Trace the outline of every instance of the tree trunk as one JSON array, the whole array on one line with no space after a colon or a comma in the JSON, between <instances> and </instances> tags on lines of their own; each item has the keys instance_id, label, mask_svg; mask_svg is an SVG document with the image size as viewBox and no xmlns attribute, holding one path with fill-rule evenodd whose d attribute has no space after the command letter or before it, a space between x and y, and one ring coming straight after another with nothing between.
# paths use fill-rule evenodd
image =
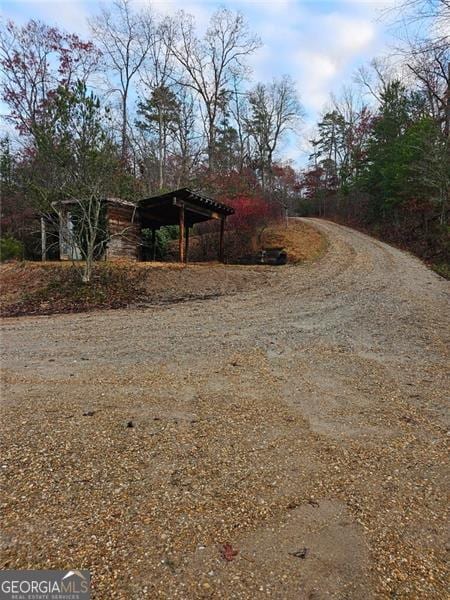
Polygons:
<instances>
[{"instance_id":1,"label":"tree trunk","mask_svg":"<svg viewBox=\"0 0 450 600\"><path fill-rule=\"evenodd\" d=\"M121 158L124 162L126 160L127 152L127 90L125 90L122 97L122 117L121 140Z\"/></svg>"},{"instance_id":2,"label":"tree trunk","mask_svg":"<svg viewBox=\"0 0 450 600\"><path fill-rule=\"evenodd\" d=\"M85 264L83 268L83 274L82 279L83 283L90 283L92 275L92 263L90 260L86 260Z\"/></svg>"},{"instance_id":3,"label":"tree trunk","mask_svg":"<svg viewBox=\"0 0 450 600\"><path fill-rule=\"evenodd\" d=\"M448 81L447 85L446 102L446 106L445 127L445 135L450 138L450 63L449 61L447 68L448 66Z\"/></svg>"},{"instance_id":4,"label":"tree trunk","mask_svg":"<svg viewBox=\"0 0 450 600\"><path fill-rule=\"evenodd\" d=\"M268 154L268 180L269 192L272 193L273 189L273 185L272 166L272 151L269 151Z\"/></svg>"},{"instance_id":5,"label":"tree trunk","mask_svg":"<svg viewBox=\"0 0 450 600\"><path fill-rule=\"evenodd\" d=\"M213 117L209 117L209 121L208 144L208 161L209 171L213 171L215 167L215 125Z\"/></svg>"},{"instance_id":6,"label":"tree trunk","mask_svg":"<svg viewBox=\"0 0 450 600\"><path fill-rule=\"evenodd\" d=\"M45 219L42 215L41 218L41 260L46 262L47 258L47 243L46 226Z\"/></svg>"},{"instance_id":7,"label":"tree trunk","mask_svg":"<svg viewBox=\"0 0 450 600\"><path fill-rule=\"evenodd\" d=\"M265 174L265 165L264 154L262 150L260 150L260 158L261 178L261 185L263 193L265 192L266 183Z\"/></svg>"},{"instance_id":8,"label":"tree trunk","mask_svg":"<svg viewBox=\"0 0 450 600\"><path fill-rule=\"evenodd\" d=\"M184 206L180 206L179 209L179 262L184 264L185 260L185 213Z\"/></svg>"},{"instance_id":9,"label":"tree trunk","mask_svg":"<svg viewBox=\"0 0 450 600\"><path fill-rule=\"evenodd\" d=\"M94 241L92 237L94 235L91 227L88 235L91 237L87 240L87 246L85 258L85 263L84 265L82 279L83 283L90 283L92 274L94 257Z\"/></svg>"},{"instance_id":10,"label":"tree trunk","mask_svg":"<svg viewBox=\"0 0 450 600\"><path fill-rule=\"evenodd\" d=\"M164 185L164 177L163 154L163 121L162 112L160 109L159 114L159 188L162 189Z\"/></svg>"}]
</instances>

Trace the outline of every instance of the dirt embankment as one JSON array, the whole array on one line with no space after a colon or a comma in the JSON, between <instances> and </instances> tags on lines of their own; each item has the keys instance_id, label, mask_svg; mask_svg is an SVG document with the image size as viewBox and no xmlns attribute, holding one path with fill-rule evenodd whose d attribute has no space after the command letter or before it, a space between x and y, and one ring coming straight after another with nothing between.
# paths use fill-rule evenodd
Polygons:
<instances>
[{"instance_id":1,"label":"dirt embankment","mask_svg":"<svg viewBox=\"0 0 450 600\"><path fill-rule=\"evenodd\" d=\"M251 290L268 284L270 278L275 276L276 270L263 266L223 265L219 263L196 263L185 265L174 263L138 263L120 261L113 263L100 262L95 266L92 285L82 285L80 275L80 268L68 263L9 263L1 266L0 315L5 316L75 312L97 309L121 308L132 305L139 306L185 301L197 298L208 298ZM317 230L303 223L293 222L287 227L282 225L268 229L265 233L262 241L264 246L271 245L283 246L288 250L289 260L294 263L314 260L323 253L326 244L325 239Z\"/></svg>"}]
</instances>

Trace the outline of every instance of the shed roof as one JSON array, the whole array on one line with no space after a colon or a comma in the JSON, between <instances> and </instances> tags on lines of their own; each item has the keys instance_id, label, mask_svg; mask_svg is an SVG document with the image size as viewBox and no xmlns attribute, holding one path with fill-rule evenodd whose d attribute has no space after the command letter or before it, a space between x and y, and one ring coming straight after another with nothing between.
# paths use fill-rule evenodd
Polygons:
<instances>
[{"instance_id":1,"label":"shed roof","mask_svg":"<svg viewBox=\"0 0 450 600\"><path fill-rule=\"evenodd\" d=\"M133 202L119 198L111 197L105 197L100 200L101 203L123 205L123 206L136 207L136 204ZM68 206L78 205L81 201L77 199L64 199L66 200L61 200L53 203L57 206L59 204L63 205Z\"/></svg>"},{"instance_id":2,"label":"shed roof","mask_svg":"<svg viewBox=\"0 0 450 600\"><path fill-rule=\"evenodd\" d=\"M140 200L137 204L143 227L159 227L163 225L174 225L179 223L179 210L182 206L185 211L185 218L188 225L212 219L219 219L235 213L234 209L227 205L216 201L200 193L192 191L188 188L183 188L166 193Z\"/></svg>"}]
</instances>

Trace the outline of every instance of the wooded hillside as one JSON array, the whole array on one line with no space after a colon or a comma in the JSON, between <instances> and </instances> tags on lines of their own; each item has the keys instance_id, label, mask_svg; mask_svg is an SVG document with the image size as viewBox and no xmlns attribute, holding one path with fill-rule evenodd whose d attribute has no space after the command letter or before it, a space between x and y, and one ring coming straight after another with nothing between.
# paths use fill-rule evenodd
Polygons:
<instances>
[{"instance_id":1,"label":"wooded hillside","mask_svg":"<svg viewBox=\"0 0 450 600\"><path fill-rule=\"evenodd\" d=\"M241 14L222 7L213 14L204 33L200 34L193 16L183 13L164 18L127 0L118 0L101 9L91 20L89 40L35 20L22 25L4 22L0 35L1 91L10 133L1 140L2 234L2 259L22 256L36 260L41 257L40 218L54 219L61 202L76 198L79 203L78 227L87 246L97 247L103 219L98 202L107 195L132 200L187 185L240 207L233 226L238 228L252 217L255 226L286 214L317 215L354 225L407 248L435 265L442 274L448 273L449 250L448 207L450 173L449 148L449 39L450 7L447 0L405 0L399 10L382 16L394 29L392 56L379 57L360 69L325 108L312 137L308 133L296 83L290 76L277 74L271 81L255 82L247 63L263 42L251 29ZM303 168L288 159L283 143L299 144L302 137L309 136L309 165ZM57 234L46 253L48 258L56 258ZM401 36L395 25L400 18L408 34Z\"/></svg>"}]
</instances>

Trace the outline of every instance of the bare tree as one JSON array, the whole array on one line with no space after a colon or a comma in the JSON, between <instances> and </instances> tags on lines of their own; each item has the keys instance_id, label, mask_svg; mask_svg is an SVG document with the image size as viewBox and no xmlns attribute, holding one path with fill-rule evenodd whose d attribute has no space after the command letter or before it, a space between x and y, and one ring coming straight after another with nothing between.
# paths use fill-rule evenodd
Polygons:
<instances>
[{"instance_id":1,"label":"bare tree","mask_svg":"<svg viewBox=\"0 0 450 600\"><path fill-rule=\"evenodd\" d=\"M239 91L239 84L240 82L235 75L233 82L233 88L229 108L235 124L237 136L238 155L237 159L239 172L243 171L245 164L249 161L251 153L250 144L251 144L249 131L246 126L249 118L249 107L248 96L246 93Z\"/></svg>"},{"instance_id":2,"label":"bare tree","mask_svg":"<svg viewBox=\"0 0 450 600\"><path fill-rule=\"evenodd\" d=\"M185 77L180 82L198 93L202 101L205 113L205 119L209 168L214 169L216 134L216 128L224 96L229 91L228 87L232 79L233 74L245 70L245 58L259 47L260 43L258 38L251 34L242 15L223 8L213 14L204 38L200 40L196 35L193 17L182 12L173 23L177 36L176 42L170 47L173 55L184 70Z\"/></svg>"},{"instance_id":3,"label":"bare tree","mask_svg":"<svg viewBox=\"0 0 450 600\"><path fill-rule=\"evenodd\" d=\"M130 0L114 0L112 10L103 7L100 13L90 21L92 33L103 53L104 61L104 67L109 77L113 77L112 85L118 85L111 91L116 91L120 94L121 116L121 156L124 160L127 154L128 138L128 101L132 82L145 60L154 41L154 27L152 15L149 11L137 13L133 12Z\"/></svg>"},{"instance_id":4,"label":"bare tree","mask_svg":"<svg viewBox=\"0 0 450 600\"><path fill-rule=\"evenodd\" d=\"M164 86L168 86L172 78L175 69L173 57L171 49L176 35L173 22L167 18L154 27L153 38L153 42L150 46L147 55L140 73L140 80L142 85L146 88L151 90L157 87Z\"/></svg>"},{"instance_id":5,"label":"bare tree","mask_svg":"<svg viewBox=\"0 0 450 600\"><path fill-rule=\"evenodd\" d=\"M302 114L302 110L295 87L294 83L290 77L284 76L279 80L275 80L270 84L259 84L249 93L250 115L247 121L247 129L253 140L257 149L263 189L266 185L266 175L268 175L270 183L274 153L283 137L288 131L294 129Z\"/></svg>"},{"instance_id":6,"label":"bare tree","mask_svg":"<svg viewBox=\"0 0 450 600\"><path fill-rule=\"evenodd\" d=\"M68 87L77 81L87 82L98 64L99 52L91 42L85 42L74 34L68 34L38 21L31 20L21 27L11 22L3 23L0 29L0 64L2 68L1 92L3 100L10 110L6 118L13 123L20 133L32 135L38 125L46 116L46 103L50 93L54 93L61 84Z\"/></svg>"},{"instance_id":7,"label":"bare tree","mask_svg":"<svg viewBox=\"0 0 450 600\"><path fill-rule=\"evenodd\" d=\"M394 13L394 26L396 35L398 39L396 51L414 78L417 86L425 92L432 117L441 122L446 136L450 136L450 0L402 0L398 6L387 12L388 16Z\"/></svg>"},{"instance_id":8,"label":"bare tree","mask_svg":"<svg viewBox=\"0 0 450 600\"><path fill-rule=\"evenodd\" d=\"M168 149L168 138L171 124L177 110L177 105L174 92L171 88L173 84L174 60L170 49L172 45L174 32L170 22L167 18L155 30L154 40L148 51L147 57L142 66L140 74L140 81L142 89L141 98L139 105L141 114L146 112L153 124L153 129L156 129L157 135L159 186L160 190L165 186Z\"/></svg>"},{"instance_id":9,"label":"bare tree","mask_svg":"<svg viewBox=\"0 0 450 600\"><path fill-rule=\"evenodd\" d=\"M363 65L359 68L354 77L355 81L360 87L368 92L377 103L381 102L382 95L385 93L388 86L391 81L399 78L399 73L395 71L394 67L391 61L384 57L372 59L368 65Z\"/></svg>"},{"instance_id":10,"label":"bare tree","mask_svg":"<svg viewBox=\"0 0 450 600\"><path fill-rule=\"evenodd\" d=\"M388 8L384 12L386 17L393 21L393 25L397 36L401 38L406 37L407 46L421 46L422 50L442 50L449 47L450 27L450 0L403 0Z\"/></svg>"},{"instance_id":11,"label":"bare tree","mask_svg":"<svg viewBox=\"0 0 450 600\"><path fill-rule=\"evenodd\" d=\"M36 151L32 158L32 167L27 185L28 191L40 196L39 205L46 207L46 217L51 220L51 214L56 215L55 223L59 222L61 246L66 248L68 258L83 258L82 278L85 283L90 281L94 262L111 238L105 222L106 198L114 197L116 189L120 188L121 172L117 152L108 123L109 111L101 107L99 99L88 91L86 84L80 82L68 88L61 85L49 101L48 109L51 117L48 123L40 123L36 138Z\"/></svg>"},{"instance_id":12,"label":"bare tree","mask_svg":"<svg viewBox=\"0 0 450 600\"><path fill-rule=\"evenodd\" d=\"M449 102L448 91L450 83L450 47L445 48L431 47L420 49L416 48L411 50L406 57L408 67L415 77L419 87L423 89L428 99L428 103L432 116L443 123L443 128L448 136L449 130L450 119L447 111L449 110Z\"/></svg>"},{"instance_id":13,"label":"bare tree","mask_svg":"<svg viewBox=\"0 0 450 600\"><path fill-rule=\"evenodd\" d=\"M178 159L179 166L176 177L176 182L178 188L181 184L186 184L192 171L199 161L201 156L204 137L201 132L198 131L196 114L197 102L190 89L181 87L177 95L179 110L173 133L174 156Z\"/></svg>"}]
</instances>

